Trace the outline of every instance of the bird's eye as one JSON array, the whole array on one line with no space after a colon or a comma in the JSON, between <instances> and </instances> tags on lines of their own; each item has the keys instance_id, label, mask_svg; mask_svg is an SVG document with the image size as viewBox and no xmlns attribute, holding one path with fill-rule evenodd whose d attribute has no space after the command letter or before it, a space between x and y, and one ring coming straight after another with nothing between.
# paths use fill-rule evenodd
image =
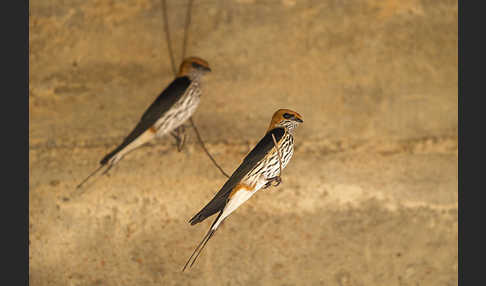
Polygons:
<instances>
[{"instance_id":1,"label":"bird's eye","mask_svg":"<svg viewBox=\"0 0 486 286\"><path fill-rule=\"evenodd\" d=\"M293 117L293 115L288 113L284 113L283 116L285 119L289 119Z\"/></svg>"}]
</instances>

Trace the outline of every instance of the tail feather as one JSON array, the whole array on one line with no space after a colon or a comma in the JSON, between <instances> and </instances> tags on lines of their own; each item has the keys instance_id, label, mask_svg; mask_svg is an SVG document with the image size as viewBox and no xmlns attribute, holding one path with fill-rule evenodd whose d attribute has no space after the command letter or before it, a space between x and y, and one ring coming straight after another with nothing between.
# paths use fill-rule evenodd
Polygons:
<instances>
[{"instance_id":1,"label":"tail feather","mask_svg":"<svg viewBox=\"0 0 486 286\"><path fill-rule=\"evenodd\" d=\"M101 161L99 162L101 166L99 167L84 180L76 187L78 189L91 177L99 171L104 166L108 165L108 167L102 174L104 175L115 165L121 160L123 156L149 141L155 136L154 132L150 130L146 130L142 132L143 129L139 128L140 123L134 131L118 146L112 151L105 155Z\"/></svg>"},{"instance_id":2,"label":"tail feather","mask_svg":"<svg viewBox=\"0 0 486 286\"><path fill-rule=\"evenodd\" d=\"M216 219L211 226L209 230L202 240L198 245L186 263L182 271L184 272L188 266L189 264L189 268L191 268L199 256L209 240L214 234L218 227L214 227L218 221L222 213L222 211L221 211ZM194 259L191 258L195 257L194 258Z\"/></svg>"},{"instance_id":3,"label":"tail feather","mask_svg":"<svg viewBox=\"0 0 486 286\"><path fill-rule=\"evenodd\" d=\"M108 164L108 167L106 164L102 164L95 170L90 174L80 183L76 186L76 190L78 190L93 176L99 172L102 168L107 166L107 168L100 174L102 175L106 175L111 169L114 165L116 163L112 162Z\"/></svg>"},{"instance_id":4,"label":"tail feather","mask_svg":"<svg viewBox=\"0 0 486 286\"><path fill-rule=\"evenodd\" d=\"M214 234L215 230L210 229L203 239L196 248L186 263L182 271L184 272L191 261L192 260L192 263L191 263L189 267L193 267L191 266L193 265L200 254L202 250L213 234ZM197 254L195 257L193 256L197 253ZM192 259L194 257L194 259L193 261Z\"/></svg>"},{"instance_id":5,"label":"tail feather","mask_svg":"<svg viewBox=\"0 0 486 286\"><path fill-rule=\"evenodd\" d=\"M221 210L216 208L212 209L205 208L202 210L192 218L188 222L192 225L194 225L203 221L207 218L213 215L217 212Z\"/></svg>"},{"instance_id":6,"label":"tail feather","mask_svg":"<svg viewBox=\"0 0 486 286\"><path fill-rule=\"evenodd\" d=\"M103 157L103 158L99 163L103 165L105 165L119 152L127 146L122 144L120 145L112 151Z\"/></svg>"},{"instance_id":7,"label":"tail feather","mask_svg":"<svg viewBox=\"0 0 486 286\"><path fill-rule=\"evenodd\" d=\"M199 223L203 221L214 214L223 210L227 202L227 195L220 195L216 194L214 198L195 215L188 221L192 225ZM231 192L227 192L228 194Z\"/></svg>"},{"instance_id":8,"label":"tail feather","mask_svg":"<svg viewBox=\"0 0 486 286\"><path fill-rule=\"evenodd\" d=\"M199 256L207 243L211 237L212 237L216 230L217 229L212 229L209 234L209 236L205 241L201 247L197 254L194 258L191 264L190 265L191 268L193 265L196 261Z\"/></svg>"},{"instance_id":9,"label":"tail feather","mask_svg":"<svg viewBox=\"0 0 486 286\"><path fill-rule=\"evenodd\" d=\"M81 183L76 186L76 189L78 189L82 187L89 179L90 178L101 170L104 166L105 165L102 165L100 166L84 179Z\"/></svg>"}]
</instances>

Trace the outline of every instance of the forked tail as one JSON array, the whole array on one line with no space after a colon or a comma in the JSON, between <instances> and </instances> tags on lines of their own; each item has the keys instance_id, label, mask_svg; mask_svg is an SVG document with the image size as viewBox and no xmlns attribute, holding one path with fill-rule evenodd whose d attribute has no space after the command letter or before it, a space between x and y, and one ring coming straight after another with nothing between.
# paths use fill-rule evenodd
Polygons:
<instances>
[{"instance_id":1,"label":"forked tail","mask_svg":"<svg viewBox=\"0 0 486 286\"><path fill-rule=\"evenodd\" d=\"M79 184L76 187L76 189L80 189L91 177L97 173L104 167L106 167L106 164L103 164L100 166L95 170L88 176ZM114 163L107 163L109 164L105 170L102 174L103 175L107 174L110 169L114 166Z\"/></svg>"},{"instance_id":2,"label":"forked tail","mask_svg":"<svg viewBox=\"0 0 486 286\"><path fill-rule=\"evenodd\" d=\"M102 165L100 166L84 179L81 183L76 186L76 189L78 189L82 187L90 178L101 170L105 165Z\"/></svg>"},{"instance_id":3,"label":"forked tail","mask_svg":"<svg viewBox=\"0 0 486 286\"><path fill-rule=\"evenodd\" d=\"M195 262L201 253L209 239L213 236L219 225L219 223L215 228L215 226L219 219L222 213L222 210L211 226L208 232L201 241L196 248L186 263L182 271L184 272L187 267L187 266L192 267Z\"/></svg>"}]
</instances>

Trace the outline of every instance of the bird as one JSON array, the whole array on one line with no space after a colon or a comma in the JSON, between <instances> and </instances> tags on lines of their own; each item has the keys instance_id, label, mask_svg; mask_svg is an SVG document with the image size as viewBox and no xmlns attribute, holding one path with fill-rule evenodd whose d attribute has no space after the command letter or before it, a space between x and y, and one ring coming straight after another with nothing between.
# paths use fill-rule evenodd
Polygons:
<instances>
[{"instance_id":1,"label":"bird","mask_svg":"<svg viewBox=\"0 0 486 286\"><path fill-rule=\"evenodd\" d=\"M146 109L138 123L123 141L113 150L104 156L100 162L100 166L81 182L77 187L78 190L88 179L104 167L108 166L103 173L104 175L125 156L129 152L157 137L161 137L169 133L176 138L178 150L180 151L184 142L181 136L184 131L183 123L193 115L199 104L202 93L201 84L201 79L206 73L211 72L208 62L198 57L189 57L184 59L180 65L176 78L165 88L150 106Z\"/></svg>"},{"instance_id":2,"label":"bird","mask_svg":"<svg viewBox=\"0 0 486 286\"><path fill-rule=\"evenodd\" d=\"M296 112L289 109L279 109L273 115L269 126L264 136L246 156L239 166L212 199L195 215L189 221L190 225L194 225L217 213L219 213L211 225L208 231L194 251L186 263L182 271L185 271L191 261L190 268L193 265L208 241L214 234L220 225L226 218L260 189L265 189L271 186L278 186L282 181L280 176L282 171L288 164L294 152L294 132L297 126L303 123L302 116Z\"/></svg>"}]
</instances>

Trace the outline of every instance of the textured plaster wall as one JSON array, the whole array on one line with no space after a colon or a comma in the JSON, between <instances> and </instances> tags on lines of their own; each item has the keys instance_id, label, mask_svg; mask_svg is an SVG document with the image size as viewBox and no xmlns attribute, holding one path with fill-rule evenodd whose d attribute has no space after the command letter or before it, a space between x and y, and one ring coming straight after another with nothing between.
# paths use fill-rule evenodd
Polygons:
<instances>
[{"instance_id":1,"label":"textured plaster wall","mask_svg":"<svg viewBox=\"0 0 486 286\"><path fill-rule=\"evenodd\" d=\"M29 137L30 285L457 285L457 1L388 0L384 1L194 0L187 55L203 57L214 71L205 78L203 99L194 119L211 152L227 172L231 172L265 132L272 113L279 108L291 108L303 115L305 122L296 134L296 153L284 172L281 186L257 194L227 220L205 249L197 264L187 273L179 272L212 220L191 227L186 221L206 203L225 181L195 142L194 133L184 151L178 154L171 137L163 138L126 156L109 176L99 178L81 196L70 198L73 188L96 167L100 158L124 138L150 103L172 79L160 0L122 1L92 0L82 1L30 0L29 37ZM167 0L168 13L176 60L180 61L187 1Z\"/></svg>"}]
</instances>

